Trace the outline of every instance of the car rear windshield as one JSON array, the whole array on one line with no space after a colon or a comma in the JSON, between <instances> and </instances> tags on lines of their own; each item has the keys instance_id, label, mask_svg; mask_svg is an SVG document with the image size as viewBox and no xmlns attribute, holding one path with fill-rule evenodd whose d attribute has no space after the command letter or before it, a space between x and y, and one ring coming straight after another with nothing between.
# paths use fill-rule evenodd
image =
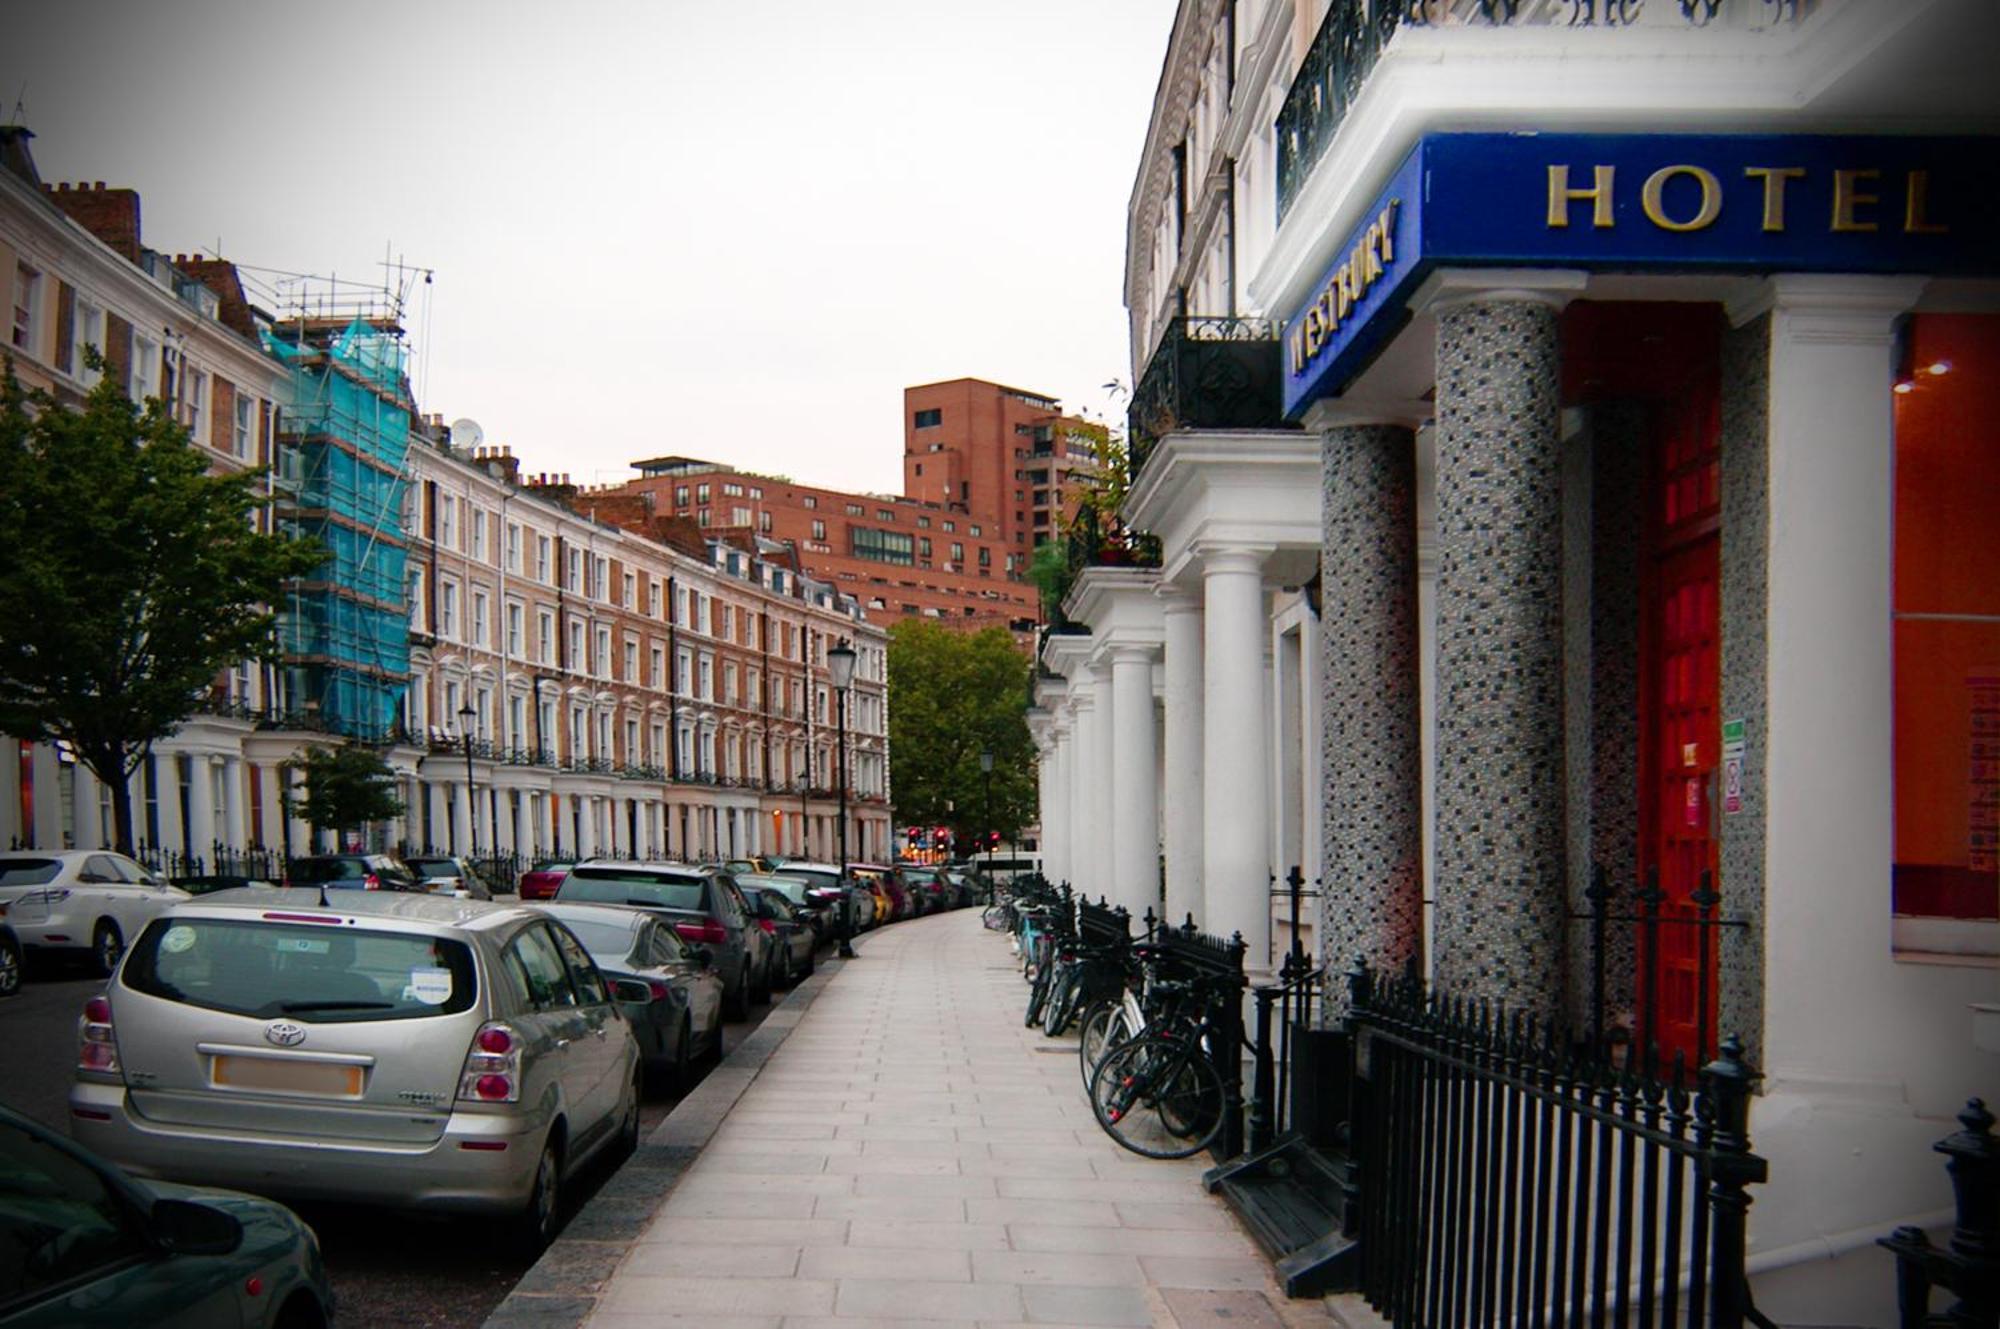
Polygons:
<instances>
[{"instance_id":1,"label":"car rear windshield","mask_svg":"<svg viewBox=\"0 0 2000 1329\"><path fill-rule=\"evenodd\" d=\"M414 872L424 876L459 876L460 868L453 859L416 859L406 860L408 865Z\"/></svg>"},{"instance_id":2,"label":"car rear windshield","mask_svg":"<svg viewBox=\"0 0 2000 1329\"><path fill-rule=\"evenodd\" d=\"M582 919L571 916L560 916L559 921L576 936L584 948L601 967L619 967L625 965L633 946L633 928L623 920L594 918ZM642 920L647 916L633 912L628 916Z\"/></svg>"},{"instance_id":3,"label":"car rear windshield","mask_svg":"<svg viewBox=\"0 0 2000 1329\"><path fill-rule=\"evenodd\" d=\"M835 889L839 883L837 874L800 869L785 869L773 875L783 878L801 881L815 889Z\"/></svg>"},{"instance_id":4,"label":"car rear windshield","mask_svg":"<svg viewBox=\"0 0 2000 1329\"><path fill-rule=\"evenodd\" d=\"M358 859L303 859L291 861L290 876L294 883L312 883L363 878L369 870L367 863Z\"/></svg>"},{"instance_id":5,"label":"car rear windshield","mask_svg":"<svg viewBox=\"0 0 2000 1329\"><path fill-rule=\"evenodd\" d=\"M122 985L160 999L257 1018L289 1017L312 1023L394 1020L453 1014L470 1008L478 992L471 950L461 941L418 934L368 931L332 924L275 921L169 917L155 920L134 945L119 978Z\"/></svg>"},{"instance_id":6,"label":"car rear windshield","mask_svg":"<svg viewBox=\"0 0 2000 1329\"><path fill-rule=\"evenodd\" d=\"M610 868L578 868L571 871L559 888L556 899L566 901L636 904L692 911L706 911L706 878Z\"/></svg>"},{"instance_id":7,"label":"car rear windshield","mask_svg":"<svg viewBox=\"0 0 2000 1329\"><path fill-rule=\"evenodd\" d=\"M61 865L60 860L40 858L33 859L11 858L0 861L0 886L36 885L53 881L60 871Z\"/></svg>"}]
</instances>

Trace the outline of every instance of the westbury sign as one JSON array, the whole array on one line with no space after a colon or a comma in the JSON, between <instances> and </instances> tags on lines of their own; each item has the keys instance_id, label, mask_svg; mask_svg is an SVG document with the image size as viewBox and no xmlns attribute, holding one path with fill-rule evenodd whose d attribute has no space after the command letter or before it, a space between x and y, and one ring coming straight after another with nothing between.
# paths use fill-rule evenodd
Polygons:
<instances>
[{"instance_id":1,"label":"westbury sign","mask_svg":"<svg viewBox=\"0 0 2000 1329\"><path fill-rule=\"evenodd\" d=\"M1330 268L1285 323L1286 411L1292 416L1349 381L1406 318L1406 301L1424 275L1438 266L1558 267L1608 271L1830 272L1989 275L2000 273L2000 139L1806 136L1447 134L1423 138L1336 252Z\"/></svg>"}]
</instances>

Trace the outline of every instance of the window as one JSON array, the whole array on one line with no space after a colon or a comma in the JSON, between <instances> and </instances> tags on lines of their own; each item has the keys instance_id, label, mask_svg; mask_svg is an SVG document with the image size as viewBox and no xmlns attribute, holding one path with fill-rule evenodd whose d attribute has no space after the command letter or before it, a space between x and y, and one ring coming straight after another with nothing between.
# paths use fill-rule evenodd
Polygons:
<instances>
[{"instance_id":1,"label":"window","mask_svg":"<svg viewBox=\"0 0 2000 1329\"><path fill-rule=\"evenodd\" d=\"M518 574L521 570L521 551L522 529L519 524L509 522L506 526L504 540L505 544L504 553L505 566L507 571Z\"/></svg>"},{"instance_id":2,"label":"window","mask_svg":"<svg viewBox=\"0 0 2000 1329\"><path fill-rule=\"evenodd\" d=\"M942 529L947 533L951 533L955 532L955 523L951 520L945 520L942 524Z\"/></svg>"},{"instance_id":3,"label":"window","mask_svg":"<svg viewBox=\"0 0 2000 1329\"><path fill-rule=\"evenodd\" d=\"M664 687L664 648L656 645L650 649L650 663L649 686L658 689Z\"/></svg>"},{"instance_id":4,"label":"window","mask_svg":"<svg viewBox=\"0 0 2000 1329\"><path fill-rule=\"evenodd\" d=\"M565 574L565 589L572 593L578 592L581 585L583 573L582 554L580 550L572 548L567 550Z\"/></svg>"},{"instance_id":5,"label":"window","mask_svg":"<svg viewBox=\"0 0 2000 1329\"><path fill-rule=\"evenodd\" d=\"M758 486L750 486L748 490L748 496L753 500L761 500L764 495L763 489Z\"/></svg>"},{"instance_id":6,"label":"window","mask_svg":"<svg viewBox=\"0 0 2000 1329\"><path fill-rule=\"evenodd\" d=\"M860 516L864 514L864 505L850 502L845 505L845 511L848 516Z\"/></svg>"},{"instance_id":7,"label":"window","mask_svg":"<svg viewBox=\"0 0 2000 1329\"><path fill-rule=\"evenodd\" d=\"M649 578L647 606L647 615L652 618L657 619L661 616L662 594L661 584L657 578Z\"/></svg>"},{"instance_id":8,"label":"window","mask_svg":"<svg viewBox=\"0 0 2000 1329\"><path fill-rule=\"evenodd\" d=\"M809 510L816 510L818 507L818 500L816 496L808 495L802 498L802 505Z\"/></svg>"},{"instance_id":9,"label":"window","mask_svg":"<svg viewBox=\"0 0 2000 1329\"><path fill-rule=\"evenodd\" d=\"M553 663L555 644L555 629L553 612L541 609L538 613L538 661L545 665Z\"/></svg>"},{"instance_id":10,"label":"window","mask_svg":"<svg viewBox=\"0 0 2000 1329\"><path fill-rule=\"evenodd\" d=\"M589 590L591 597L609 603L612 593L609 572L609 559L601 556L592 556L592 584Z\"/></svg>"},{"instance_id":11,"label":"window","mask_svg":"<svg viewBox=\"0 0 2000 1329\"><path fill-rule=\"evenodd\" d=\"M566 667L574 672L588 672L585 650L584 624L580 621L572 619L569 624L569 646Z\"/></svg>"},{"instance_id":12,"label":"window","mask_svg":"<svg viewBox=\"0 0 2000 1329\"><path fill-rule=\"evenodd\" d=\"M746 527L752 524L753 514L752 509L746 506L735 506L730 509L730 525L740 527Z\"/></svg>"},{"instance_id":13,"label":"window","mask_svg":"<svg viewBox=\"0 0 2000 1329\"><path fill-rule=\"evenodd\" d=\"M628 610L636 610L637 604L637 581L636 574L629 572L625 572L622 579L622 607Z\"/></svg>"},{"instance_id":14,"label":"window","mask_svg":"<svg viewBox=\"0 0 2000 1329\"><path fill-rule=\"evenodd\" d=\"M600 677L609 678L612 670L612 636L609 628L601 626L596 629L595 638L595 651L592 672Z\"/></svg>"},{"instance_id":15,"label":"window","mask_svg":"<svg viewBox=\"0 0 2000 1329\"><path fill-rule=\"evenodd\" d=\"M86 362L85 348L95 347L101 353L104 348L104 311L99 307L80 298L73 305L70 344L71 364L64 368L86 387L94 386L101 377L101 371L90 367Z\"/></svg>"},{"instance_id":16,"label":"window","mask_svg":"<svg viewBox=\"0 0 2000 1329\"><path fill-rule=\"evenodd\" d=\"M814 519L811 523L811 538L817 541L824 541L826 537L826 527L824 521L820 519Z\"/></svg>"},{"instance_id":17,"label":"window","mask_svg":"<svg viewBox=\"0 0 2000 1329\"><path fill-rule=\"evenodd\" d=\"M921 529L929 529L931 525L931 519L927 516L921 515L917 517L916 524Z\"/></svg>"},{"instance_id":18,"label":"window","mask_svg":"<svg viewBox=\"0 0 2000 1329\"><path fill-rule=\"evenodd\" d=\"M11 340L13 347L31 355L37 354L37 312L41 276L39 272L24 262L17 262L14 285Z\"/></svg>"},{"instance_id":19,"label":"window","mask_svg":"<svg viewBox=\"0 0 2000 1329\"><path fill-rule=\"evenodd\" d=\"M983 568L991 568L991 551L990 547L982 545L978 547L977 556L978 565Z\"/></svg>"},{"instance_id":20,"label":"window","mask_svg":"<svg viewBox=\"0 0 2000 1329\"><path fill-rule=\"evenodd\" d=\"M715 635L722 640L730 640L732 635L733 610L731 606L722 602L716 601L711 603Z\"/></svg>"},{"instance_id":21,"label":"window","mask_svg":"<svg viewBox=\"0 0 2000 1329\"><path fill-rule=\"evenodd\" d=\"M256 402L254 398L239 391L233 398L233 417L231 447L232 455L239 459L248 459L252 456L253 440L253 428Z\"/></svg>"},{"instance_id":22,"label":"window","mask_svg":"<svg viewBox=\"0 0 2000 1329\"><path fill-rule=\"evenodd\" d=\"M470 644L484 648L489 644L488 627L488 598L485 592L475 589L472 594L472 635Z\"/></svg>"},{"instance_id":23,"label":"window","mask_svg":"<svg viewBox=\"0 0 2000 1329\"><path fill-rule=\"evenodd\" d=\"M721 488L722 496L727 497L742 497L744 492L741 484L733 482L725 482Z\"/></svg>"},{"instance_id":24,"label":"window","mask_svg":"<svg viewBox=\"0 0 2000 1329\"><path fill-rule=\"evenodd\" d=\"M529 1004L538 1011L571 1008L578 1004L567 967L545 924L537 923L525 930L505 952L504 963L518 985L525 990Z\"/></svg>"},{"instance_id":25,"label":"window","mask_svg":"<svg viewBox=\"0 0 2000 1329\"><path fill-rule=\"evenodd\" d=\"M757 528L762 532L767 533L773 531L773 514L767 510L758 514Z\"/></svg>"},{"instance_id":26,"label":"window","mask_svg":"<svg viewBox=\"0 0 2000 1329\"><path fill-rule=\"evenodd\" d=\"M738 701L738 671L735 663L724 663L724 703L730 705L736 705Z\"/></svg>"},{"instance_id":27,"label":"window","mask_svg":"<svg viewBox=\"0 0 2000 1329\"><path fill-rule=\"evenodd\" d=\"M697 696L699 700L710 701L714 700L713 685L714 663L712 657L703 654L699 661L699 678Z\"/></svg>"},{"instance_id":28,"label":"window","mask_svg":"<svg viewBox=\"0 0 2000 1329\"><path fill-rule=\"evenodd\" d=\"M711 512L706 508L702 508L697 511L697 525L702 528L708 528L711 524Z\"/></svg>"},{"instance_id":29,"label":"window","mask_svg":"<svg viewBox=\"0 0 2000 1329\"><path fill-rule=\"evenodd\" d=\"M438 499L437 512L437 542L441 547L456 548L458 543L457 498L450 495L440 495Z\"/></svg>"},{"instance_id":30,"label":"window","mask_svg":"<svg viewBox=\"0 0 2000 1329\"><path fill-rule=\"evenodd\" d=\"M884 522L893 522L895 519L895 514L893 510L887 509L878 509L876 515L878 520Z\"/></svg>"},{"instance_id":31,"label":"window","mask_svg":"<svg viewBox=\"0 0 2000 1329\"><path fill-rule=\"evenodd\" d=\"M511 748L520 749L524 747L523 740L526 728L526 699L518 695L508 697L508 743Z\"/></svg>"},{"instance_id":32,"label":"window","mask_svg":"<svg viewBox=\"0 0 2000 1329\"><path fill-rule=\"evenodd\" d=\"M852 552L855 557L902 566L910 566L914 561L914 539L910 534L857 526L851 528Z\"/></svg>"},{"instance_id":33,"label":"window","mask_svg":"<svg viewBox=\"0 0 2000 1329\"><path fill-rule=\"evenodd\" d=\"M979 525L975 524L970 526L969 533L973 538L980 538L982 535L982 529Z\"/></svg>"},{"instance_id":34,"label":"window","mask_svg":"<svg viewBox=\"0 0 2000 1329\"><path fill-rule=\"evenodd\" d=\"M624 667L622 681L635 684L638 680L639 647L637 641L628 637L623 643Z\"/></svg>"},{"instance_id":35,"label":"window","mask_svg":"<svg viewBox=\"0 0 2000 1329\"><path fill-rule=\"evenodd\" d=\"M484 563L488 555L488 515L483 508L468 503L468 513L467 517L470 540L470 554L475 559Z\"/></svg>"},{"instance_id":36,"label":"window","mask_svg":"<svg viewBox=\"0 0 2000 1329\"><path fill-rule=\"evenodd\" d=\"M692 653L683 649L677 652L676 665L676 673L673 690L676 694L686 695L692 678Z\"/></svg>"},{"instance_id":37,"label":"window","mask_svg":"<svg viewBox=\"0 0 2000 1329\"><path fill-rule=\"evenodd\" d=\"M524 616L523 607L517 603L509 602L506 611L506 654L511 658L521 658L523 653L523 644L522 640Z\"/></svg>"},{"instance_id":38,"label":"window","mask_svg":"<svg viewBox=\"0 0 2000 1329\"><path fill-rule=\"evenodd\" d=\"M935 427L941 425L941 409L929 409L915 412L914 419L914 427L920 429Z\"/></svg>"},{"instance_id":39,"label":"window","mask_svg":"<svg viewBox=\"0 0 2000 1329\"><path fill-rule=\"evenodd\" d=\"M950 547L951 551L950 559L952 563L956 565L962 564L964 560L963 547L961 543L953 542Z\"/></svg>"},{"instance_id":40,"label":"window","mask_svg":"<svg viewBox=\"0 0 2000 1329\"><path fill-rule=\"evenodd\" d=\"M675 487L675 504L679 507L685 507L689 505L689 487L685 485Z\"/></svg>"},{"instance_id":41,"label":"window","mask_svg":"<svg viewBox=\"0 0 2000 1329\"><path fill-rule=\"evenodd\" d=\"M409 586L407 598L409 606L409 621L411 630L415 632L428 632L425 614L425 582L423 569L411 569L409 576Z\"/></svg>"},{"instance_id":42,"label":"window","mask_svg":"<svg viewBox=\"0 0 2000 1329\"><path fill-rule=\"evenodd\" d=\"M707 504L710 500L710 485L706 483L701 483L696 486L696 493L695 500L697 504Z\"/></svg>"},{"instance_id":43,"label":"window","mask_svg":"<svg viewBox=\"0 0 2000 1329\"><path fill-rule=\"evenodd\" d=\"M210 377L205 371L189 366L186 372L184 383L183 421L196 444L207 444L208 404Z\"/></svg>"},{"instance_id":44,"label":"window","mask_svg":"<svg viewBox=\"0 0 2000 1329\"><path fill-rule=\"evenodd\" d=\"M448 639L458 639L458 601L459 589L456 583L446 580L439 583L439 634Z\"/></svg>"},{"instance_id":45,"label":"window","mask_svg":"<svg viewBox=\"0 0 2000 1329\"><path fill-rule=\"evenodd\" d=\"M536 535L536 546L535 580L545 585L551 582L552 539L548 536Z\"/></svg>"},{"instance_id":46,"label":"window","mask_svg":"<svg viewBox=\"0 0 2000 1329\"><path fill-rule=\"evenodd\" d=\"M130 399L142 405L147 399L158 397L161 360L161 346L159 342L135 331L132 340L132 353L130 369Z\"/></svg>"}]
</instances>

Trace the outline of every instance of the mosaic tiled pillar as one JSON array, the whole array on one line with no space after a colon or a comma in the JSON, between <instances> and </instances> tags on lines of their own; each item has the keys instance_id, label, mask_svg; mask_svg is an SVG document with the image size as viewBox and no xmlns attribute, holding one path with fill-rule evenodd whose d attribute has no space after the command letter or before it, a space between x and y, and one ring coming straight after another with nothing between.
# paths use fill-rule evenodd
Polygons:
<instances>
[{"instance_id":1,"label":"mosaic tiled pillar","mask_svg":"<svg viewBox=\"0 0 2000 1329\"><path fill-rule=\"evenodd\" d=\"M1203 756L1203 616L1200 598L1184 591L1161 589L1164 629L1164 827L1166 917L1175 920L1203 914Z\"/></svg>"},{"instance_id":2,"label":"mosaic tiled pillar","mask_svg":"<svg viewBox=\"0 0 2000 1329\"><path fill-rule=\"evenodd\" d=\"M1328 774L1323 828L1323 961L1339 974L1359 956L1378 972L1395 972L1421 951L1423 899L1422 822L1414 434L1396 424L1361 424L1337 427L1322 435L1323 527L1320 622L1324 768ZM1346 1008L1345 984L1328 987L1329 1013Z\"/></svg>"},{"instance_id":3,"label":"mosaic tiled pillar","mask_svg":"<svg viewBox=\"0 0 2000 1329\"><path fill-rule=\"evenodd\" d=\"M1559 392L1556 310L1550 303L1524 298L1475 298L1437 312L1437 511L1436 928L1435 981L1445 993L1493 1000L1551 1018L1559 1013L1564 985L1563 942L1566 929L1561 621L1562 571Z\"/></svg>"}]
</instances>

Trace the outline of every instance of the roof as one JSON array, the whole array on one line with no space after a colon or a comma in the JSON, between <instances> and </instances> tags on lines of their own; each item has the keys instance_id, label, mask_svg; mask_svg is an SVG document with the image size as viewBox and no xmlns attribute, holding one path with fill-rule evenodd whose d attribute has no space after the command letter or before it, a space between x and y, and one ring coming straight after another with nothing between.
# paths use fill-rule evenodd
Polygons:
<instances>
[{"instance_id":1,"label":"roof","mask_svg":"<svg viewBox=\"0 0 2000 1329\"><path fill-rule=\"evenodd\" d=\"M481 931L533 916L535 911L521 904L462 900L454 897L404 892L379 892L311 887L246 887L213 892L171 909L174 916L207 916L224 917L285 912L298 922L326 918L348 923L371 919Z\"/></svg>"}]
</instances>

